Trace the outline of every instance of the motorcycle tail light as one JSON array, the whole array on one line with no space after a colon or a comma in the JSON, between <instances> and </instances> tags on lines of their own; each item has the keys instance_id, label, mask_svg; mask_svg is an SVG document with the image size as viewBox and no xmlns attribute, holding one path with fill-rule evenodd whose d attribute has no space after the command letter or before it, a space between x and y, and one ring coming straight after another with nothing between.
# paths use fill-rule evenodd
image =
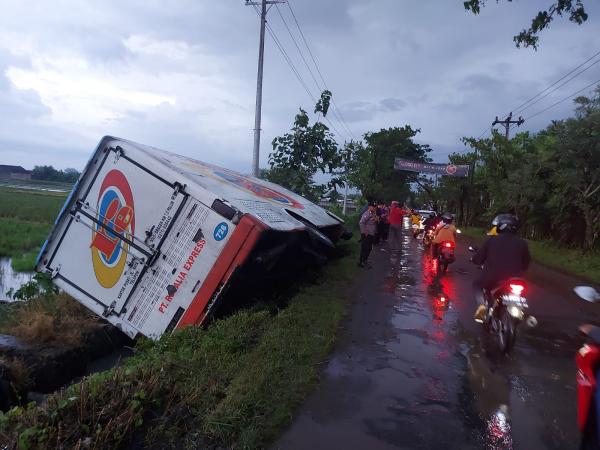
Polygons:
<instances>
[{"instance_id":1,"label":"motorcycle tail light","mask_svg":"<svg viewBox=\"0 0 600 450\"><path fill-rule=\"evenodd\" d=\"M449 248L454 248L454 243L450 242L445 242L444 245L444 247Z\"/></svg>"},{"instance_id":2,"label":"motorcycle tail light","mask_svg":"<svg viewBox=\"0 0 600 450\"><path fill-rule=\"evenodd\" d=\"M514 280L509 283L509 286L512 294L519 296L521 296L524 292L526 288L526 286L523 282Z\"/></svg>"}]
</instances>

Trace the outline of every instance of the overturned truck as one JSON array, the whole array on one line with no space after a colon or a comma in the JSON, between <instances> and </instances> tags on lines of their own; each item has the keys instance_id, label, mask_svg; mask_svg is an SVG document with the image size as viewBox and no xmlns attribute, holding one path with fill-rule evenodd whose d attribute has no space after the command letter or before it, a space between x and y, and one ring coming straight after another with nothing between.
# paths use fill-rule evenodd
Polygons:
<instances>
[{"instance_id":1,"label":"overturned truck","mask_svg":"<svg viewBox=\"0 0 600 450\"><path fill-rule=\"evenodd\" d=\"M322 264L338 238L349 237L340 218L280 186L166 151L113 137L103 137L58 216L51 232L38 257L35 269L49 274L60 288L131 337L141 334L154 339L177 328L204 324L231 285L250 280L265 282L272 278L301 269L308 264Z\"/></svg>"}]
</instances>

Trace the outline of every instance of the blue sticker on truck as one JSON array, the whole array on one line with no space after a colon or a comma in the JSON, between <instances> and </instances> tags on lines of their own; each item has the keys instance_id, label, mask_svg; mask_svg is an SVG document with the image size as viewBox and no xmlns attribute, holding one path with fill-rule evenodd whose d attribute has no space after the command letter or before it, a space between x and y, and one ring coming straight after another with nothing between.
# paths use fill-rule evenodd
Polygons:
<instances>
[{"instance_id":1,"label":"blue sticker on truck","mask_svg":"<svg viewBox=\"0 0 600 450\"><path fill-rule=\"evenodd\" d=\"M213 234L214 238L216 241L220 241L224 239L227 236L228 232L228 227L227 223L223 222L221 222L221 223L217 225L215 229Z\"/></svg>"}]
</instances>

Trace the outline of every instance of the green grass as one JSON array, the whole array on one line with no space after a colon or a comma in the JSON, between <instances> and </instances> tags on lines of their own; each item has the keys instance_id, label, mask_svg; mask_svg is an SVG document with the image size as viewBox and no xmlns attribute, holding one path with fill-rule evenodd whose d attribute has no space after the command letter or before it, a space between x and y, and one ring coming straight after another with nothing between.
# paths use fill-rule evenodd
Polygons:
<instances>
[{"instance_id":1,"label":"green grass","mask_svg":"<svg viewBox=\"0 0 600 450\"><path fill-rule=\"evenodd\" d=\"M0 188L0 256L11 257L13 269L17 271L33 271L36 255L47 236L56 217L66 198L64 194L26 191L6 188Z\"/></svg>"},{"instance_id":2,"label":"green grass","mask_svg":"<svg viewBox=\"0 0 600 450\"><path fill-rule=\"evenodd\" d=\"M566 248L558 246L557 244L549 241L528 241L531 255L533 260L543 265L562 271L574 274L595 283L600 283L600 253L596 252L585 252L579 249ZM482 241L485 236L485 229L472 227L461 229L465 236Z\"/></svg>"},{"instance_id":3,"label":"green grass","mask_svg":"<svg viewBox=\"0 0 600 450\"><path fill-rule=\"evenodd\" d=\"M66 194L37 191L27 191L5 188L0 188L0 218L9 218L29 222L40 222L52 224L66 199Z\"/></svg>"},{"instance_id":4,"label":"green grass","mask_svg":"<svg viewBox=\"0 0 600 450\"><path fill-rule=\"evenodd\" d=\"M319 369L332 348L337 329L346 311L348 287L356 275L355 258L358 244L354 241L342 244L347 256L328 263L316 283L306 286L291 299L287 307L275 314L257 308L242 311L214 323L208 329L188 328L154 342L142 339L136 347L137 355L126 361L123 367L88 377L64 391L50 396L43 405L18 408L0 416L0 441L12 448L20 441L23 448L72 448L88 438L88 448L128 448L134 441L159 448L266 448L290 424L295 410L318 382Z\"/></svg>"}]
</instances>

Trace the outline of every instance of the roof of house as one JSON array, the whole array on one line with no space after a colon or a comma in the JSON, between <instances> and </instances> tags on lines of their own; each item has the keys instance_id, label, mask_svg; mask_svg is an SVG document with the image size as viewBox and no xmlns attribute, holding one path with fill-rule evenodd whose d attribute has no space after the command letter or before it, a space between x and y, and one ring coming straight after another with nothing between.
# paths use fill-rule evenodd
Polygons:
<instances>
[{"instance_id":1,"label":"roof of house","mask_svg":"<svg viewBox=\"0 0 600 450\"><path fill-rule=\"evenodd\" d=\"M0 172L21 173L29 173L31 172L25 169L21 166L5 165L0 165Z\"/></svg>"}]
</instances>

